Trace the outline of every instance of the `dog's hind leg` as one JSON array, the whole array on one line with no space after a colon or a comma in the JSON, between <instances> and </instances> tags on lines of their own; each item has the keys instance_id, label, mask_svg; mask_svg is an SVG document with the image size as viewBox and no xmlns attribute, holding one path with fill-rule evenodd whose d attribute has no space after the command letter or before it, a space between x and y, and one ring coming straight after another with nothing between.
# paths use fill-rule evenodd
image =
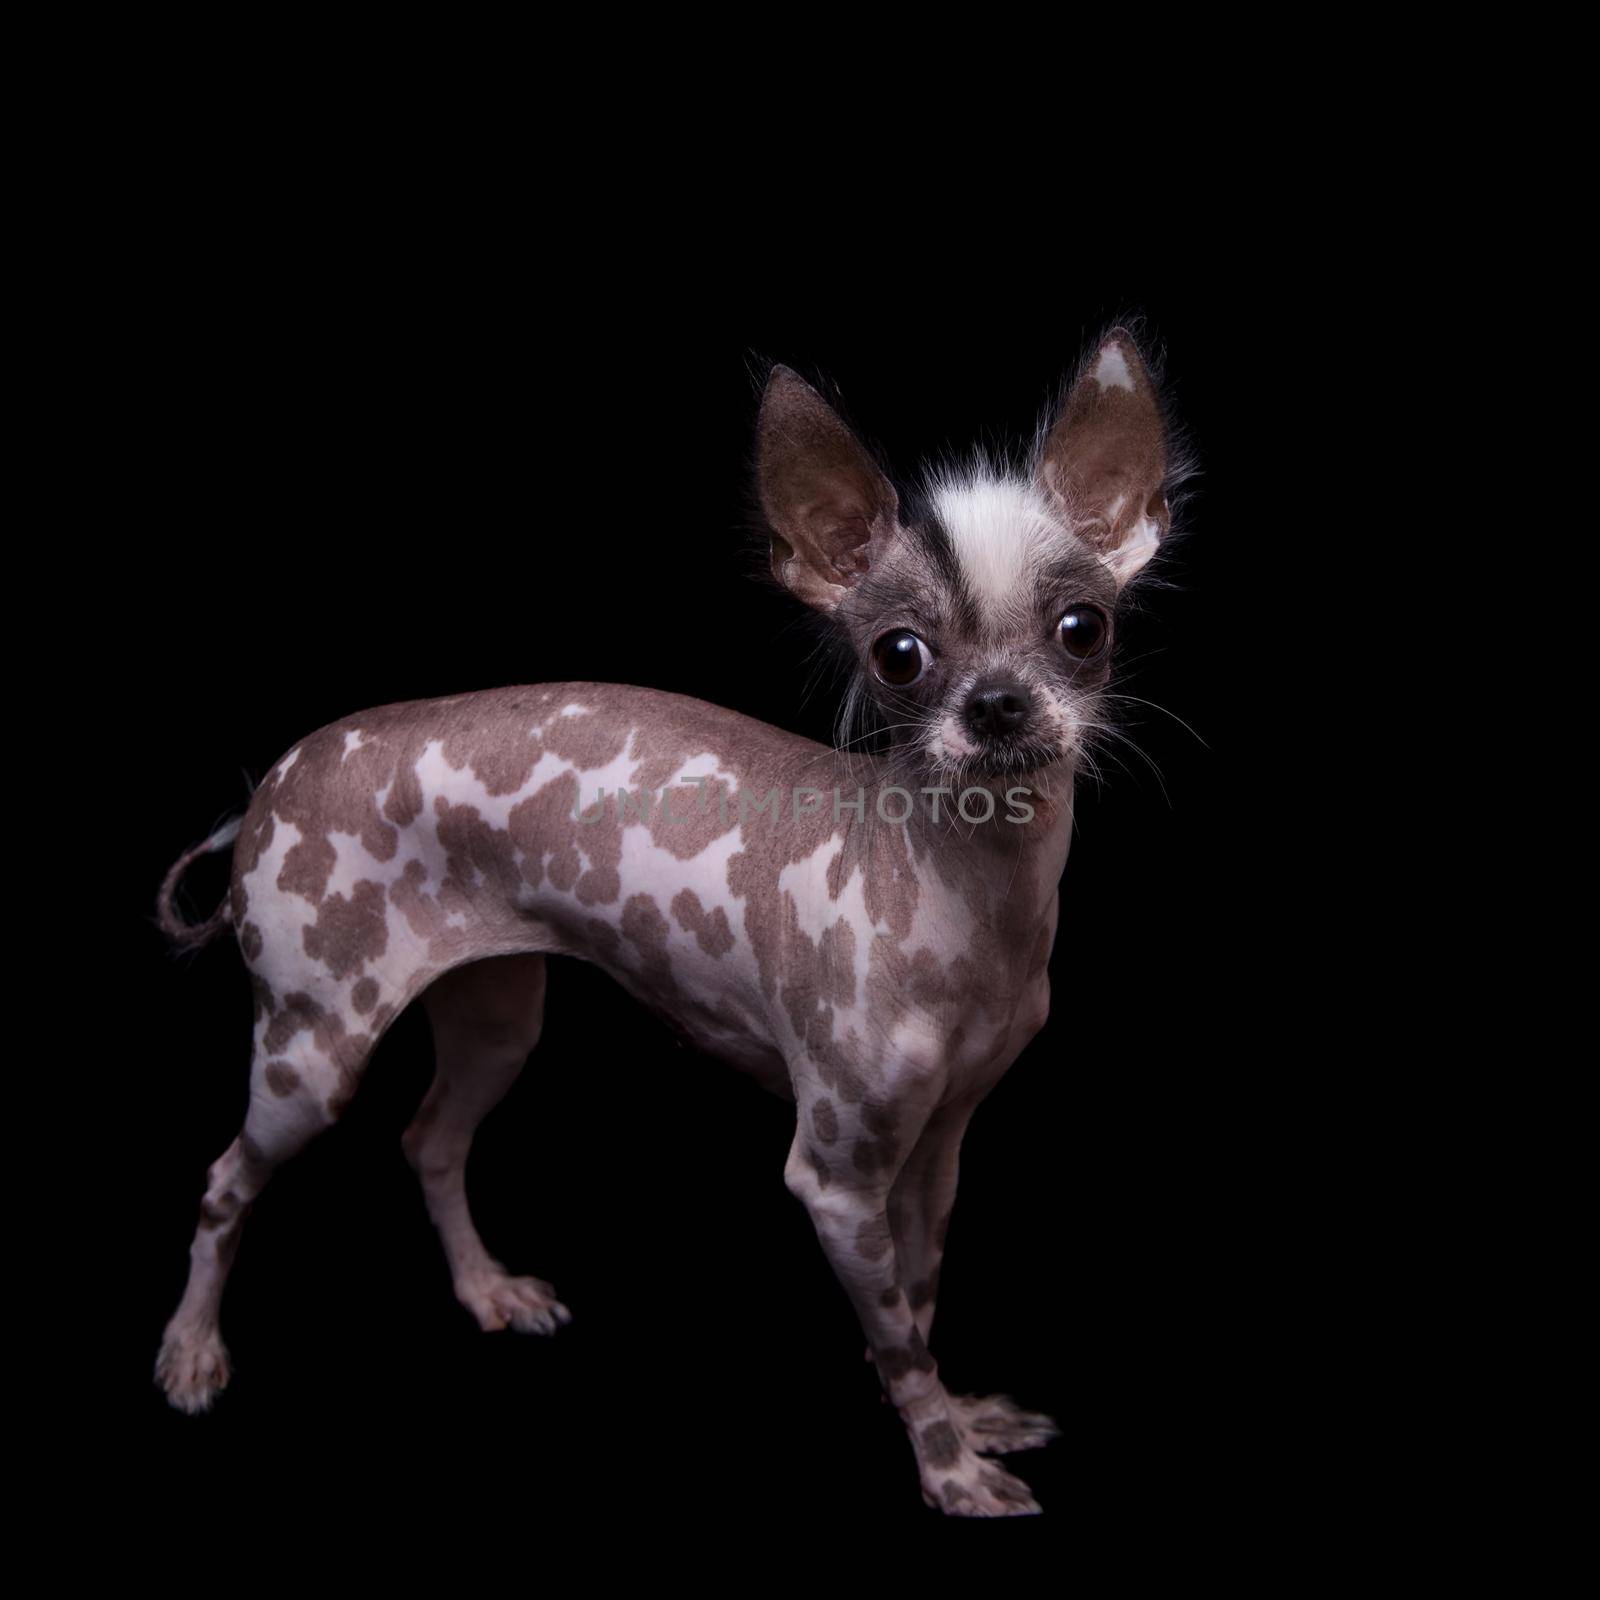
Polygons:
<instances>
[{"instance_id":1,"label":"dog's hind leg","mask_svg":"<svg viewBox=\"0 0 1600 1600\"><path fill-rule=\"evenodd\" d=\"M199 1221L190 1249L190 1269L182 1300L164 1332L155 1370L156 1381L176 1408L192 1413L206 1411L229 1379L229 1358L220 1333L219 1320L224 1288L237 1250L246 1214L276 1169L333 1122L348 1100L376 1041L376 1035L350 1034L307 994L292 994L276 1016L259 1024L252 1067L249 1106L242 1131L209 1169Z\"/></svg>"},{"instance_id":2,"label":"dog's hind leg","mask_svg":"<svg viewBox=\"0 0 1600 1600\"><path fill-rule=\"evenodd\" d=\"M451 970L425 991L424 1002L433 1029L437 1059L436 1078L403 1139L405 1151L422 1184L427 1207L442 1240L457 1297L486 1332L510 1327L523 1332L551 1333L570 1318L551 1285L537 1278L512 1276L486 1249L473 1222L465 1190L465 1169L475 1129L511 1087L538 1040L542 1026L545 991L545 958L540 954L496 957Z\"/></svg>"}]
</instances>

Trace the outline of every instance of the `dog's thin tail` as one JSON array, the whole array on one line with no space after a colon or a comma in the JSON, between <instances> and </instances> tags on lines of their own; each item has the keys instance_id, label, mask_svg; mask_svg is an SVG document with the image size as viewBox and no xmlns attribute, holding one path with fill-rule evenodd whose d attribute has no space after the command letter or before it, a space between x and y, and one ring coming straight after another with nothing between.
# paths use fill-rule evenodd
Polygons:
<instances>
[{"instance_id":1,"label":"dog's thin tail","mask_svg":"<svg viewBox=\"0 0 1600 1600\"><path fill-rule=\"evenodd\" d=\"M175 894L180 880L191 865L203 855L231 848L240 831L243 816L231 820L219 828L206 839L180 856L167 873L157 898L157 923L163 933L176 948L186 950L197 949L211 941L231 923L232 916L229 898L225 896L215 913L203 923L189 923L183 919L175 906Z\"/></svg>"}]
</instances>

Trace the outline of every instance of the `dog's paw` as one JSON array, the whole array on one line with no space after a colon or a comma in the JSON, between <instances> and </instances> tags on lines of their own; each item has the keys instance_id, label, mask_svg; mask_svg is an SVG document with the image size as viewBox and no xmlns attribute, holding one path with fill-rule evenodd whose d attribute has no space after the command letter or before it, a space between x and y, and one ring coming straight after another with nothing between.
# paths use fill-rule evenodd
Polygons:
<instances>
[{"instance_id":1,"label":"dog's paw","mask_svg":"<svg viewBox=\"0 0 1600 1600\"><path fill-rule=\"evenodd\" d=\"M218 1330L169 1329L165 1333L155 1367L155 1380L172 1406L191 1415L207 1412L230 1378L229 1356Z\"/></svg>"},{"instance_id":2,"label":"dog's paw","mask_svg":"<svg viewBox=\"0 0 1600 1600\"><path fill-rule=\"evenodd\" d=\"M1007 1396L952 1396L948 1397L951 1415L970 1449L979 1455L1003 1455L1042 1447L1058 1436L1060 1431L1056 1423L1044 1414L1025 1411Z\"/></svg>"},{"instance_id":3,"label":"dog's paw","mask_svg":"<svg viewBox=\"0 0 1600 1600\"><path fill-rule=\"evenodd\" d=\"M552 1284L533 1277L512 1277L503 1273L492 1273L456 1282L457 1297L485 1331L498 1331L510 1328L523 1333L553 1334L557 1328L571 1320L571 1313L556 1297Z\"/></svg>"},{"instance_id":4,"label":"dog's paw","mask_svg":"<svg viewBox=\"0 0 1600 1600\"><path fill-rule=\"evenodd\" d=\"M929 1505L953 1516L995 1517L1039 1514L1041 1509L1025 1483L992 1462L984 1460L968 1447L953 1422L936 1421L912 1433L924 1498Z\"/></svg>"}]
</instances>

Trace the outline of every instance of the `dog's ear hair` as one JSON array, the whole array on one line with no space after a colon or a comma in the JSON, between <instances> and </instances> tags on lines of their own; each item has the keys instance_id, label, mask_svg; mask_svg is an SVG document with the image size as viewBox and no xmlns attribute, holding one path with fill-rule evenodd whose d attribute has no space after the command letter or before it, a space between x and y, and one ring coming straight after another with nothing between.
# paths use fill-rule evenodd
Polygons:
<instances>
[{"instance_id":1,"label":"dog's ear hair","mask_svg":"<svg viewBox=\"0 0 1600 1600\"><path fill-rule=\"evenodd\" d=\"M797 597L821 611L831 612L878 560L897 527L898 498L887 477L845 422L821 395L789 368L777 364L766 381L757 428L757 484L761 508L772 532L770 561L774 575Z\"/></svg>"},{"instance_id":2,"label":"dog's ear hair","mask_svg":"<svg viewBox=\"0 0 1600 1600\"><path fill-rule=\"evenodd\" d=\"M1122 586L1146 564L1171 527L1171 511L1165 491L1169 456L1167 432L1155 381L1130 330L1119 326L1108 332L1083 364L1044 434L1034 469L1037 480L1064 508L1076 532L1092 546Z\"/></svg>"}]
</instances>

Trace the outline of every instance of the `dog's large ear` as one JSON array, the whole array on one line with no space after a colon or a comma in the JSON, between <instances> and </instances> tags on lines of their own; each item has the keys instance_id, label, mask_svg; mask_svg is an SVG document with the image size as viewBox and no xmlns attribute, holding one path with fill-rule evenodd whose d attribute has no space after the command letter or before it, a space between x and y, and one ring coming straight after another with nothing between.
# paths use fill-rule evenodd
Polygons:
<instances>
[{"instance_id":1,"label":"dog's large ear","mask_svg":"<svg viewBox=\"0 0 1600 1600\"><path fill-rule=\"evenodd\" d=\"M1091 544L1121 585L1127 583L1147 562L1170 527L1170 511L1163 491L1167 468L1165 428L1155 385L1131 335L1118 327L1103 340L1067 394L1045 436L1035 471L1040 483L1063 504L1077 532Z\"/></svg>"},{"instance_id":2,"label":"dog's large ear","mask_svg":"<svg viewBox=\"0 0 1600 1600\"><path fill-rule=\"evenodd\" d=\"M834 611L846 594L880 558L897 525L898 500L894 490L863 445L828 403L793 371L780 365L773 369L764 392L758 426L757 478L761 505L773 531L771 558L774 574L800 599L822 611Z\"/></svg>"}]
</instances>

